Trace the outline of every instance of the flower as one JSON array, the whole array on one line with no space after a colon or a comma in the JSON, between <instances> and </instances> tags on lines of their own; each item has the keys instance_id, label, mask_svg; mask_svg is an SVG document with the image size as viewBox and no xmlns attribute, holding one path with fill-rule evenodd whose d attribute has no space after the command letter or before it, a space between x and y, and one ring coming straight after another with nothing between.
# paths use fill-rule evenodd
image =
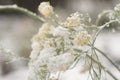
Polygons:
<instances>
[{"instance_id":1,"label":"flower","mask_svg":"<svg viewBox=\"0 0 120 80\"><path fill-rule=\"evenodd\" d=\"M32 42L37 42L35 41L40 42L41 40L45 40L43 39L47 38L47 34L49 34L49 33L53 27L52 25L48 23L44 23L42 26L42 28L41 26L37 35L36 35L32 38Z\"/></svg>"},{"instance_id":2,"label":"flower","mask_svg":"<svg viewBox=\"0 0 120 80\"><path fill-rule=\"evenodd\" d=\"M38 33L45 32L49 32L51 29L52 28L54 27L49 23L44 23L42 26L42 28L41 26Z\"/></svg>"},{"instance_id":3,"label":"flower","mask_svg":"<svg viewBox=\"0 0 120 80\"><path fill-rule=\"evenodd\" d=\"M46 48L47 48L54 47L52 48L56 47L56 43L53 39L49 39L45 41L44 46Z\"/></svg>"},{"instance_id":4,"label":"flower","mask_svg":"<svg viewBox=\"0 0 120 80\"><path fill-rule=\"evenodd\" d=\"M91 36L86 32L88 31L82 31L79 33L78 34L75 39L75 41L77 44L78 45L83 46L88 44Z\"/></svg>"},{"instance_id":5,"label":"flower","mask_svg":"<svg viewBox=\"0 0 120 80\"><path fill-rule=\"evenodd\" d=\"M39 42L33 42L31 46L33 50L31 51L30 58L34 60L35 59L37 58L40 52L43 48L43 44Z\"/></svg>"},{"instance_id":6,"label":"flower","mask_svg":"<svg viewBox=\"0 0 120 80\"><path fill-rule=\"evenodd\" d=\"M42 74L42 76L35 72L34 72L36 76L40 77L43 78L45 80L45 79L47 76L47 72L50 72L50 74L52 73L63 72L69 69L73 64L75 59L78 54L73 48L74 48L74 38L76 38L75 40L77 40L77 44L82 45L88 44L90 37L87 33L87 32L84 31L77 35L77 38L76 35L77 33L81 31L80 20L79 13L75 12L77 13L72 14L71 16L67 18L66 22L64 23L65 27L64 27L61 25L56 25L54 26L49 23L44 23L40 29L39 30L37 34L33 37L32 42L32 51L30 56L31 60L29 66L33 68L31 69L37 71ZM50 4L46 2L42 2L40 6L44 7L43 8L49 5L50 7ZM74 31L73 29L70 29L72 25L73 28L74 27ZM47 14L45 13L44 13L45 15ZM41 8L40 10L42 10ZM75 27L73 26L77 26Z\"/></svg>"},{"instance_id":7,"label":"flower","mask_svg":"<svg viewBox=\"0 0 120 80\"><path fill-rule=\"evenodd\" d=\"M46 42L45 38L46 40L50 31L53 26L52 25L48 23L44 23L41 28L40 28L38 33L32 38L32 49L33 49L31 53L30 58L34 60L35 59L37 58L40 52L45 46L45 45L48 46L49 45L50 46L54 46L54 43L52 41L48 41ZM45 44L44 45L44 43L45 43Z\"/></svg>"},{"instance_id":8,"label":"flower","mask_svg":"<svg viewBox=\"0 0 120 80\"><path fill-rule=\"evenodd\" d=\"M41 32L41 33L36 35L32 38L32 42L37 42L35 41L39 42L44 39L46 38L47 34L45 32Z\"/></svg>"},{"instance_id":9,"label":"flower","mask_svg":"<svg viewBox=\"0 0 120 80\"><path fill-rule=\"evenodd\" d=\"M38 10L39 12L47 18L49 18L53 15L54 11L53 13L53 8L50 4L49 2L43 2L39 5Z\"/></svg>"},{"instance_id":10,"label":"flower","mask_svg":"<svg viewBox=\"0 0 120 80\"><path fill-rule=\"evenodd\" d=\"M62 37L66 37L70 35L70 33L68 29L60 26L56 27L53 31L53 36Z\"/></svg>"},{"instance_id":11,"label":"flower","mask_svg":"<svg viewBox=\"0 0 120 80\"><path fill-rule=\"evenodd\" d=\"M59 71L64 71L68 69L72 64L74 62L75 56L70 53L66 53L56 56L50 58L48 64L48 71L53 72L53 73Z\"/></svg>"},{"instance_id":12,"label":"flower","mask_svg":"<svg viewBox=\"0 0 120 80\"><path fill-rule=\"evenodd\" d=\"M62 24L66 27L68 27L79 26L80 24L80 16L78 12L71 14L71 16L67 18L65 22Z\"/></svg>"},{"instance_id":13,"label":"flower","mask_svg":"<svg viewBox=\"0 0 120 80\"><path fill-rule=\"evenodd\" d=\"M40 55L38 56L37 61L36 59L34 63L39 66L43 66L48 64L49 58L50 58L57 54L58 53L56 53L54 48L44 48L44 49L40 51Z\"/></svg>"},{"instance_id":14,"label":"flower","mask_svg":"<svg viewBox=\"0 0 120 80\"><path fill-rule=\"evenodd\" d=\"M116 11L120 11L120 4L117 4L114 9Z\"/></svg>"}]
</instances>

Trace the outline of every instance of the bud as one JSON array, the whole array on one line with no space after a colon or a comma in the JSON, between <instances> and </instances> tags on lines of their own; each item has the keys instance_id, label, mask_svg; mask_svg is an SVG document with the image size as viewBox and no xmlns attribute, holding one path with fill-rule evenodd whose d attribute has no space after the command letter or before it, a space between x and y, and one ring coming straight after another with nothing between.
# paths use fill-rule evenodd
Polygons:
<instances>
[{"instance_id":1,"label":"bud","mask_svg":"<svg viewBox=\"0 0 120 80\"><path fill-rule=\"evenodd\" d=\"M43 2L39 5L38 10L41 14L47 18L49 18L53 15L54 11L53 13L53 8L50 4L49 2Z\"/></svg>"}]
</instances>

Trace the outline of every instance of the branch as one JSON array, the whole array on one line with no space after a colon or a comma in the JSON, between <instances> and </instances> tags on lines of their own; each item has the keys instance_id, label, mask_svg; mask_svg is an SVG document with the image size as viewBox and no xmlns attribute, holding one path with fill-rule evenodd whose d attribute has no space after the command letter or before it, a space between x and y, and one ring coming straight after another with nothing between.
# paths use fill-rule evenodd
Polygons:
<instances>
[{"instance_id":1,"label":"branch","mask_svg":"<svg viewBox=\"0 0 120 80\"><path fill-rule=\"evenodd\" d=\"M96 33L94 38L93 41L92 46L93 46L98 36L105 27L110 24L114 22L120 22L117 20L112 20L99 27L100 28L97 33Z\"/></svg>"},{"instance_id":2,"label":"branch","mask_svg":"<svg viewBox=\"0 0 120 80\"><path fill-rule=\"evenodd\" d=\"M97 61L87 54L85 55L88 57L96 63L100 65L102 69L104 69L114 80L118 80L109 70L104 67L101 63Z\"/></svg>"},{"instance_id":3,"label":"branch","mask_svg":"<svg viewBox=\"0 0 120 80\"><path fill-rule=\"evenodd\" d=\"M120 72L120 68L108 57L105 53L98 49L99 48L93 47L99 52L106 58L111 62L111 65L112 63L114 67Z\"/></svg>"},{"instance_id":4,"label":"branch","mask_svg":"<svg viewBox=\"0 0 120 80\"><path fill-rule=\"evenodd\" d=\"M28 16L30 16L30 17L39 21L42 23L45 21L42 19L42 18L38 16L34 13L26 9L19 7L16 5L8 5L6 6L0 6L0 11L7 11L8 10L20 12Z\"/></svg>"}]
</instances>

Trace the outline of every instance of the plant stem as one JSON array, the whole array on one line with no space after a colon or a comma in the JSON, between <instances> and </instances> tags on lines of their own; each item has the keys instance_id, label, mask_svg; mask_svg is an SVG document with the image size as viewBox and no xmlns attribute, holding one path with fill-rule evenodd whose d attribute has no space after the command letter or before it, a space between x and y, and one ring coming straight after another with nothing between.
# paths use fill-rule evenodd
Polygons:
<instances>
[{"instance_id":1,"label":"plant stem","mask_svg":"<svg viewBox=\"0 0 120 80\"><path fill-rule=\"evenodd\" d=\"M105 25L100 26L100 28L97 33L96 33L94 38L93 41L92 46L91 47L95 49L99 52L112 63L115 68L120 72L120 68L108 57L105 53L98 49L99 48L94 47L94 44L97 38L100 33L105 27L111 23L118 21L119 20L111 20L111 21L104 24Z\"/></svg>"},{"instance_id":2,"label":"plant stem","mask_svg":"<svg viewBox=\"0 0 120 80\"><path fill-rule=\"evenodd\" d=\"M28 16L30 16L30 17L39 21L42 23L46 22L42 19L42 18L38 16L34 13L26 9L19 7L16 5L8 5L6 6L0 6L0 11L7 11L7 10L20 12Z\"/></svg>"},{"instance_id":3,"label":"plant stem","mask_svg":"<svg viewBox=\"0 0 120 80\"><path fill-rule=\"evenodd\" d=\"M106 54L99 49L95 47L94 48L99 52L112 63L115 68L120 72L120 68L109 58Z\"/></svg>"},{"instance_id":4,"label":"plant stem","mask_svg":"<svg viewBox=\"0 0 120 80\"><path fill-rule=\"evenodd\" d=\"M109 70L105 68L102 64L91 57L90 55L86 54L86 56L87 56L96 63L101 66L101 68L105 70L113 79L118 80Z\"/></svg>"},{"instance_id":5,"label":"plant stem","mask_svg":"<svg viewBox=\"0 0 120 80\"><path fill-rule=\"evenodd\" d=\"M95 35L93 41L92 46L94 46L94 44L97 38L100 33L105 27L111 23L119 21L117 20L112 20L108 22L101 26L100 27L100 28Z\"/></svg>"}]
</instances>

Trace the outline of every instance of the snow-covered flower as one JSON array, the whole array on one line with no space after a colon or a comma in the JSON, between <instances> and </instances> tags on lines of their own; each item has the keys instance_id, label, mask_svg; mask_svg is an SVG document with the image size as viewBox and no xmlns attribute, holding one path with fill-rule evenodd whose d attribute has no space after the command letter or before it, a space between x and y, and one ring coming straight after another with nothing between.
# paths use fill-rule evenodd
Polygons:
<instances>
[{"instance_id":1,"label":"snow-covered flower","mask_svg":"<svg viewBox=\"0 0 120 80\"><path fill-rule=\"evenodd\" d=\"M90 40L90 36L91 37L87 32L88 31L80 31L82 32L78 33L75 39L75 41L77 44L78 45L83 46L88 44Z\"/></svg>"},{"instance_id":2,"label":"snow-covered flower","mask_svg":"<svg viewBox=\"0 0 120 80\"><path fill-rule=\"evenodd\" d=\"M56 27L53 31L53 36L60 37L68 37L70 33L68 29L60 26Z\"/></svg>"},{"instance_id":3,"label":"snow-covered flower","mask_svg":"<svg viewBox=\"0 0 120 80\"><path fill-rule=\"evenodd\" d=\"M120 11L120 4L117 4L114 9L116 11Z\"/></svg>"},{"instance_id":4,"label":"snow-covered flower","mask_svg":"<svg viewBox=\"0 0 120 80\"><path fill-rule=\"evenodd\" d=\"M33 50L31 51L30 58L34 60L35 59L37 58L40 52L43 48L43 44L40 42L34 41L36 42L33 42L31 46Z\"/></svg>"},{"instance_id":5,"label":"snow-covered flower","mask_svg":"<svg viewBox=\"0 0 120 80\"><path fill-rule=\"evenodd\" d=\"M66 53L56 56L50 58L49 60L48 67L48 71L52 72L63 71L67 70L71 65L74 61L75 57L75 56L70 53Z\"/></svg>"},{"instance_id":6,"label":"snow-covered flower","mask_svg":"<svg viewBox=\"0 0 120 80\"><path fill-rule=\"evenodd\" d=\"M53 8L50 4L49 2L42 2L39 6L38 8L39 12L47 18L49 18L53 15L54 11L53 13Z\"/></svg>"},{"instance_id":7,"label":"snow-covered flower","mask_svg":"<svg viewBox=\"0 0 120 80\"><path fill-rule=\"evenodd\" d=\"M54 26L49 23L44 23L42 26L42 28L41 26L38 33L45 32L47 32L45 33L49 32L53 27Z\"/></svg>"},{"instance_id":8,"label":"snow-covered flower","mask_svg":"<svg viewBox=\"0 0 120 80\"><path fill-rule=\"evenodd\" d=\"M45 49L41 50L39 55L36 61L35 62L36 65L43 66L48 64L49 58L50 58L56 55L58 53L56 53L54 48L43 48Z\"/></svg>"},{"instance_id":9,"label":"snow-covered flower","mask_svg":"<svg viewBox=\"0 0 120 80\"><path fill-rule=\"evenodd\" d=\"M36 70L39 72L43 75L43 77L47 77L46 74L47 72L52 73L62 72L68 70L72 65L73 64L76 57L76 56L80 54L73 50L74 46L74 41L75 39L77 44L82 46L88 44L90 37L85 31L82 32L81 32L81 28L80 23L80 16L78 12L77 12L68 17L64 24L62 25L56 25L54 26L49 23L44 23L40 28L37 34L33 37L32 42L32 51L30 56L31 60L29 66L34 70L38 69ZM48 2L42 2L39 7L39 11L46 17L51 17L53 13L53 9ZM35 73L36 76L42 76ZM77 34L80 31L81 33L79 34ZM51 8L50 11L48 9L50 8ZM47 11L45 11L46 9ZM76 37L76 33L77 35ZM43 78L45 79L47 78ZM75 29L72 29L73 28Z\"/></svg>"},{"instance_id":10,"label":"snow-covered flower","mask_svg":"<svg viewBox=\"0 0 120 80\"><path fill-rule=\"evenodd\" d=\"M39 51L33 50L32 49L30 56L31 60L36 60L39 54Z\"/></svg>"},{"instance_id":11,"label":"snow-covered flower","mask_svg":"<svg viewBox=\"0 0 120 80\"><path fill-rule=\"evenodd\" d=\"M39 51L43 48L42 44L38 42L34 42L34 44L33 42L31 46L33 50Z\"/></svg>"},{"instance_id":12,"label":"snow-covered flower","mask_svg":"<svg viewBox=\"0 0 120 80\"><path fill-rule=\"evenodd\" d=\"M67 18L65 22L62 24L66 27L70 27L79 26L80 24L80 16L78 12L71 14L71 16Z\"/></svg>"},{"instance_id":13,"label":"snow-covered flower","mask_svg":"<svg viewBox=\"0 0 120 80\"><path fill-rule=\"evenodd\" d=\"M56 47L56 41L55 43L54 39L49 39L45 41L44 46L45 48Z\"/></svg>"},{"instance_id":14,"label":"snow-covered flower","mask_svg":"<svg viewBox=\"0 0 120 80\"><path fill-rule=\"evenodd\" d=\"M50 23L44 23L40 28L38 34L33 37L32 40L34 42L43 40L48 37L46 36L48 35L50 31L53 27Z\"/></svg>"}]
</instances>

